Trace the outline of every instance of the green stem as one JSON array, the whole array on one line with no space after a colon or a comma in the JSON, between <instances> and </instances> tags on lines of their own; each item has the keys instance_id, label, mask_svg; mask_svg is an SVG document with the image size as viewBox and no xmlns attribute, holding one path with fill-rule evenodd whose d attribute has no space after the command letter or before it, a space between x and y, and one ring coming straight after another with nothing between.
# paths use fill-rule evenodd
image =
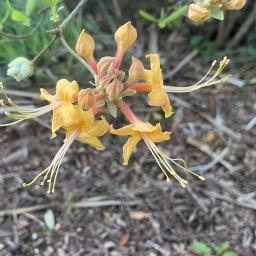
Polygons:
<instances>
[{"instance_id":1,"label":"green stem","mask_svg":"<svg viewBox=\"0 0 256 256\"><path fill-rule=\"evenodd\" d=\"M57 38L59 36L55 35L43 49L31 60L31 64L32 63L34 64L43 53L50 47Z\"/></svg>"}]
</instances>

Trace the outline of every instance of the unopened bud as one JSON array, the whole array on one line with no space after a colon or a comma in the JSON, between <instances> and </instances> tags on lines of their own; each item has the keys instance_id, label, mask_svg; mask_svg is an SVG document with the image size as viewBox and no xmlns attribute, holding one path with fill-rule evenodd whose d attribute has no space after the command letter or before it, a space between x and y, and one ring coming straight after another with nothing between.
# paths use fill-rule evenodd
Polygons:
<instances>
[{"instance_id":1,"label":"unopened bud","mask_svg":"<svg viewBox=\"0 0 256 256\"><path fill-rule=\"evenodd\" d=\"M207 19L209 17L210 13L207 9L199 5L195 4L190 4L189 7L188 11L188 15L189 19L190 19L194 21L201 21Z\"/></svg>"},{"instance_id":2,"label":"unopened bud","mask_svg":"<svg viewBox=\"0 0 256 256\"><path fill-rule=\"evenodd\" d=\"M226 10L235 10L240 9L246 4L246 0L231 0L228 2L223 3L223 9Z\"/></svg>"},{"instance_id":3,"label":"unopened bud","mask_svg":"<svg viewBox=\"0 0 256 256\"><path fill-rule=\"evenodd\" d=\"M84 58L90 58L94 55L93 54L95 48L95 44L94 39L90 35L85 33L85 30L82 30L82 31L80 34L76 44L76 52L81 56Z\"/></svg>"},{"instance_id":4,"label":"unopened bud","mask_svg":"<svg viewBox=\"0 0 256 256\"><path fill-rule=\"evenodd\" d=\"M118 47L121 51L125 51L128 48L133 44L137 37L137 31L133 26L130 21L119 27L115 33L115 40L117 43Z\"/></svg>"},{"instance_id":5,"label":"unopened bud","mask_svg":"<svg viewBox=\"0 0 256 256\"><path fill-rule=\"evenodd\" d=\"M100 76L105 75L108 73L111 73L111 69L110 71L112 65L111 65L114 61L114 57L107 56L102 58L99 61L97 65L98 73Z\"/></svg>"},{"instance_id":6,"label":"unopened bud","mask_svg":"<svg viewBox=\"0 0 256 256\"><path fill-rule=\"evenodd\" d=\"M129 76L127 82L129 83L133 83L138 82L138 81L143 79L144 71L144 67L142 62L138 59L134 57L132 57L132 65L130 67L129 72Z\"/></svg>"},{"instance_id":7,"label":"unopened bud","mask_svg":"<svg viewBox=\"0 0 256 256\"><path fill-rule=\"evenodd\" d=\"M8 68L7 73L8 76L12 76L15 80L19 82L21 80L27 77L30 77L33 73L33 64L31 61L24 57L17 57L8 64Z\"/></svg>"},{"instance_id":8,"label":"unopened bud","mask_svg":"<svg viewBox=\"0 0 256 256\"><path fill-rule=\"evenodd\" d=\"M79 91L78 96L78 102L79 106L83 108L84 109L88 110L92 108L96 103L96 99L92 89L90 88L86 88L88 89L83 89Z\"/></svg>"},{"instance_id":9,"label":"unopened bud","mask_svg":"<svg viewBox=\"0 0 256 256\"><path fill-rule=\"evenodd\" d=\"M118 99L120 97L120 93L123 88L122 89L122 84L117 80L113 80L106 88L106 92L110 101L112 101Z\"/></svg>"}]
</instances>

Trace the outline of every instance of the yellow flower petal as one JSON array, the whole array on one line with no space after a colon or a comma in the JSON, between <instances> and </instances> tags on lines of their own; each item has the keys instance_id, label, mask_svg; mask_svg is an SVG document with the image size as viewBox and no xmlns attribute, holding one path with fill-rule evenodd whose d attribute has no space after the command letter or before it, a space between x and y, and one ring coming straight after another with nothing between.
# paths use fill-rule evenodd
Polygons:
<instances>
[{"instance_id":1,"label":"yellow flower petal","mask_svg":"<svg viewBox=\"0 0 256 256\"><path fill-rule=\"evenodd\" d=\"M144 73L144 77L145 81L152 83L152 90L148 95L149 100L148 103L151 106L160 106L163 110L165 112L165 116L166 118L171 116L172 112L172 108L170 103L169 98L164 88L162 74L160 66L160 59L158 54L151 54L147 55L147 58L150 58L151 71L145 70Z\"/></svg>"},{"instance_id":2,"label":"yellow flower petal","mask_svg":"<svg viewBox=\"0 0 256 256\"><path fill-rule=\"evenodd\" d=\"M134 126L133 130L135 131L144 132L148 132L146 133L150 132L149 133L154 131L157 128L148 122L144 123L146 122L139 121L135 123Z\"/></svg>"},{"instance_id":3,"label":"yellow flower petal","mask_svg":"<svg viewBox=\"0 0 256 256\"><path fill-rule=\"evenodd\" d=\"M144 69L143 80L147 81L148 82L152 82L152 71L150 70Z\"/></svg>"},{"instance_id":4,"label":"yellow flower petal","mask_svg":"<svg viewBox=\"0 0 256 256\"><path fill-rule=\"evenodd\" d=\"M76 125L74 125L74 120L73 122L74 116L74 106L70 103L64 102L60 107L54 110L53 109L52 124L52 138L56 137L56 131L62 127L64 128L68 128L68 126L70 130L72 130L76 128Z\"/></svg>"},{"instance_id":5,"label":"yellow flower petal","mask_svg":"<svg viewBox=\"0 0 256 256\"><path fill-rule=\"evenodd\" d=\"M133 130L134 126L135 125L131 124L118 129L114 129L112 125L110 128L110 133L115 134L113 135L126 136L134 134L135 131Z\"/></svg>"},{"instance_id":6,"label":"yellow flower petal","mask_svg":"<svg viewBox=\"0 0 256 256\"><path fill-rule=\"evenodd\" d=\"M88 144L93 147L97 149L98 150L104 150L105 148L105 147L100 140L96 137L90 137L90 134L89 137L87 132L83 132L78 136L78 140L84 143Z\"/></svg>"},{"instance_id":7,"label":"yellow flower petal","mask_svg":"<svg viewBox=\"0 0 256 256\"><path fill-rule=\"evenodd\" d=\"M124 163L122 164L127 165L128 165L129 160L131 155L135 148L138 142L142 139L140 135L134 135L130 137L124 145L123 148L123 155Z\"/></svg>"},{"instance_id":8,"label":"yellow flower petal","mask_svg":"<svg viewBox=\"0 0 256 256\"><path fill-rule=\"evenodd\" d=\"M160 124L157 124L155 128L156 128L153 132L148 134L148 135L153 142L160 142L165 141L170 139L170 132L162 132L162 129Z\"/></svg>"},{"instance_id":9,"label":"yellow flower petal","mask_svg":"<svg viewBox=\"0 0 256 256\"><path fill-rule=\"evenodd\" d=\"M40 97L42 100L45 100L51 103L55 100L55 96L54 96L49 93L48 92L48 91L43 88L41 88L40 91L41 92Z\"/></svg>"},{"instance_id":10,"label":"yellow flower petal","mask_svg":"<svg viewBox=\"0 0 256 256\"><path fill-rule=\"evenodd\" d=\"M58 81L56 87L56 95L57 99L60 99L69 102L74 102L73 96L78 94L79 88L79 86L77 82L75 81L69 82L69 81L65 79L62 79Z\"/></svg>"},{"instance_id":11,"label":"yellow flower petal","mask_svg":"<svg viewBox=\"0 0 256 256\"><path fill-rule=\"evenodd\" d=\"M160 69L160 58L158 54L149 54L145 56L147 57L145 58L149 58L150 60L151 71L152 70L156 70Z\"/></svg>"},{"instance_id":12,"label":"yellow flower petal","mask_svg":"<svg viewBox=\"0 0 256 256\"><path fill-rule=\"evenodd\" d=\"M62 111L61 107L59 108L58 108L54 110L53 109L52 122L51 128L52 132L52 137L51 137L52 139L56 137L56 131L61 128L63 124Z\"/></svg>"},{"instance_id":13,"label":"yellow flower petal","mask_svg":"<svg viewBox=\"0 0 256 256\"><path fill-rule=\"evenodd\" d=\"M106 121L104 117L102 117L102 120L99 120L95 121L93 127L87 131L87 135L88 134L93 137L103 136L109 129L109 125L107 121Z\"/></svg>"}]
</instances>

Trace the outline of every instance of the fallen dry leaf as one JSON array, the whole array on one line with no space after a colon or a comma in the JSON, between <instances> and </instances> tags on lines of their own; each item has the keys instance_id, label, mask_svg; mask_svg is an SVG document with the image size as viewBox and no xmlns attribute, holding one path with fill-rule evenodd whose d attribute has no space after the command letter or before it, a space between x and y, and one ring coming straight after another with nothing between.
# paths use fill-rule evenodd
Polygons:
<instances>
[{"instance_id":1,"label":"fallen dry leaf","mask_svg":"<svg viewBox=\"0 0 256 256\"><path fill-rule=\"evenodd\" d=\"M128 234L124 234L124 236L123 234L119 240L118 244L119 246L123 246L127 245L128 241L129 241L130 235Z\"/></svg>"},{"instance_id":2,"label":"fallen dry leaf","mask_svg":"<svg viewBox=\"0 0 256 256\"><path fill-rule=\"evenodd\" d=\"M145 219L149 219L151 215L152 214L141 211L132 211L130 212L129 213L129 214L132 219L141 220Z\"/></svg>"}]
</instances>

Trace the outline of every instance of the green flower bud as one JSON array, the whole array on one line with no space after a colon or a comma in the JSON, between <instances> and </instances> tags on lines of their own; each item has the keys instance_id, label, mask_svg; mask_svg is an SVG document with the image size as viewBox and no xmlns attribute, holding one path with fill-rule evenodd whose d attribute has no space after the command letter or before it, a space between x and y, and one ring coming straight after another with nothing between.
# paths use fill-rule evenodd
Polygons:
<instances>
[{"instance_id":1,"label":"green flower bud","mask_svg":"<svg viewBox=\"0 0 256 256\"><path fill-rule=\"evenodd\" d=\"M8 68L7 73L8 76L12 76L15 80L19 82L21 80L27 77L30 77L33 73L33 63L29 60L24 57L17 57L8 64Z\"/></svg>"}]
</instances>

